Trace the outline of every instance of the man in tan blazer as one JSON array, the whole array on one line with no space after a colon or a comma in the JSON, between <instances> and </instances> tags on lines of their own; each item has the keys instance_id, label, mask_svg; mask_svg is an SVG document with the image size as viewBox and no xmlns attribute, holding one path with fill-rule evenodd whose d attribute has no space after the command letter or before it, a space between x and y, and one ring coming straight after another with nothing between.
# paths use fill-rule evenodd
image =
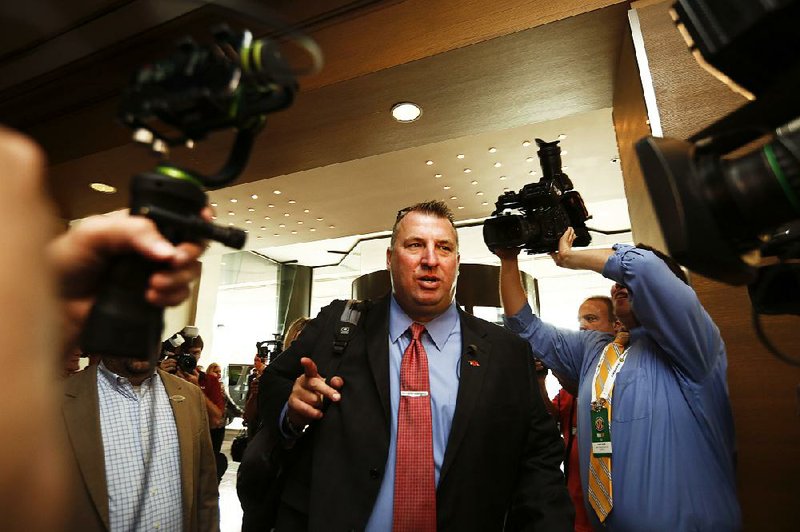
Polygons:
<instances>
[{"instance_id":1,"label":"man in tan blazer","mask_svg":"<svg viewBox=\"0 0 800 532\"><path fill-rule=\"evenodd\" d=\"M69 490L73 498L67 523L67 531L105 531L131 528L139 505L138 529L151 529L197 531L216 531L220 528L216 469L210 440L204 396L197 386L159 370L155 373L151 362L131 359L104 358L102 362L70 377L66 380L62 411L71 454L69 462L72 484ZM147 428L141 431L130 423L125 411L114 410L117 396L141 409L139 420ZM144 471L150 452L153 465L148 476ZM154 414L158 424L155 431L150 430ZM172 491L173 499L164 499L164 491ZM148 435L154 431L156 440L152 446ZM147 395L162 398L144 402ZM164 500L176 501L164 509ZM139 501L143 495L146 501L140 505L130 501ZM148 486L145 491L143 478L147 478ZM170 513L172 520L163 518ZM134 431L134 439L127 432ZM165 462L175 467L164 467Z\"/></svg>"}]
</instances>

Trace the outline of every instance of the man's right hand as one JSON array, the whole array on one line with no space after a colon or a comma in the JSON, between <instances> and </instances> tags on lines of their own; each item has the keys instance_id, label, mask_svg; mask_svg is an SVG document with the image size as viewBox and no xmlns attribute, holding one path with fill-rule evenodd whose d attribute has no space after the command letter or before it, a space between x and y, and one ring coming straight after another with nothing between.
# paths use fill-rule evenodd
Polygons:
<instances>
[{"instance_id":1,"label":"man's right hand","mask_svg":"<svg viewBox=\"0 0 800 532\"><path fill-rule=\"evenodd\" d=\"M163 371L173 374L177 373L177 362L175 358L163 358L159 364L159 368Z\"/></svg>"},{"instance_id":2,"label":"man's right hand","mask_svg":"<svg viewBox=\"0 0 800 532\"><path fill-rule=\"evenodd\" d=\"M322 405L325 399L335 402L340 401L341 395L339 391L343 386L344 382L342 378L337 376L330 379L330 384L326 383L325 379L319 375L317 367L313 360L304 356L300 361L305 373L296 379L287 403L288 408L287 413L288 422L297 427L304 426L323 417Z\"/></svg>"}]
</instances>

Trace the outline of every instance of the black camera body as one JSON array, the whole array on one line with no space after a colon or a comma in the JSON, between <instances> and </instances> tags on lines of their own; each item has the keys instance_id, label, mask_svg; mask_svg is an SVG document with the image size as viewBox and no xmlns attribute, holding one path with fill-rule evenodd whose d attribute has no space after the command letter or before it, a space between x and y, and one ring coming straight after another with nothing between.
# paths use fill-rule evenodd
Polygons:
<instances>
[{"instance_id":1,"label":"black camera body","mask_svg":"<svg viewBox=\"0 0 800 532\"><path fill-rule=\"evenodd\" d=\"M188 354L180 353L168 356L167 358L171 358L176 360L177 368L186 373L193 373L197 367L197 362L194 356Z\"/></svg>"},{"instance_id":2,"label":"black camera body","mask_svg":"<svg viewBox=\"0 0 800 532\"><path fill-rule=\"evenodd\" d=\"M518 192L509 191L498 197L492 217L485 220L483 228L484 241L490 250L501 248L524 248L529 254L553 252L557 249L559 240L568 227L573 227L576 233L575 246L587 246L592 240L584 223L590 218L582 198L574 188L570 178L562 172L559 141L547 142L537 138L538 152L543 175L539 182L527 184Z\"/></svg>"}]
</instances>

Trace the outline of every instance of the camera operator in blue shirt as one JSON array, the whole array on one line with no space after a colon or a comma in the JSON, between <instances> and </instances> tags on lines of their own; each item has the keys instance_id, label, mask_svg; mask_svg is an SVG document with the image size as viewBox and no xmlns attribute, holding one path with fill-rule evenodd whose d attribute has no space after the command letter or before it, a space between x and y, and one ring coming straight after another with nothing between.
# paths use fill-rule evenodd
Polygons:
<instances>
[{"instance_id":1,"label":"camera operator in blue shirt","mask_svg":"<svg viewBox=\"0 0 800 532\"><path fill-rule=\"evenodd\" d=\"M611 291L615 314L629 332L629 339L598 332L562 330L541 321L529 308L520 279L516 249L495 249L501 260L501 297L508 327L530 342L534 355L555 371L579 383L578 414L578 437L582 482L590 520L596 529L649 531L666 530L728 531L741 529L741 514L736 496L734 466L734 431L726 380L727 356L720 332L699 301L679 266L666 256L640 246L616 245L611 249L572 250L575 233L570 227L563 235L553 259L560 267L595 271L616 282Z\"/></svg>"}]
</instances>

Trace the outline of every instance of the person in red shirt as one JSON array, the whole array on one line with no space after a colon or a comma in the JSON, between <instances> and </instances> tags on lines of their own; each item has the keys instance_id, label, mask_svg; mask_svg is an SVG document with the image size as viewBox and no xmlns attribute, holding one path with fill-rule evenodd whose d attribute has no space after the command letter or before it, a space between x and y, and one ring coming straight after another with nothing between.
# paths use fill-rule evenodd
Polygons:
<instances>
[{"instance_id":1,"label":"person in red shirt","mask_svg":"<svg viewBox=\"0 0 800 532\"><path fill-rule=\"evenodd\" d=\"M576 431L577 425L577 410L575 406L578 385L554 373L562 387L554 398L550 400L544 384L548 370L537 359L536 366L540 389L545 404L549 405L551 413L557 421L565 444L564 471L570 496L575 507L575 532L593 532L586 511L581 483L579 459ZM606 296L592 296L584 301L579 308L578 318L580 330L594 330L614 334L621 325L614 315L611 299Z\"/></svg>"}]
</instances>

